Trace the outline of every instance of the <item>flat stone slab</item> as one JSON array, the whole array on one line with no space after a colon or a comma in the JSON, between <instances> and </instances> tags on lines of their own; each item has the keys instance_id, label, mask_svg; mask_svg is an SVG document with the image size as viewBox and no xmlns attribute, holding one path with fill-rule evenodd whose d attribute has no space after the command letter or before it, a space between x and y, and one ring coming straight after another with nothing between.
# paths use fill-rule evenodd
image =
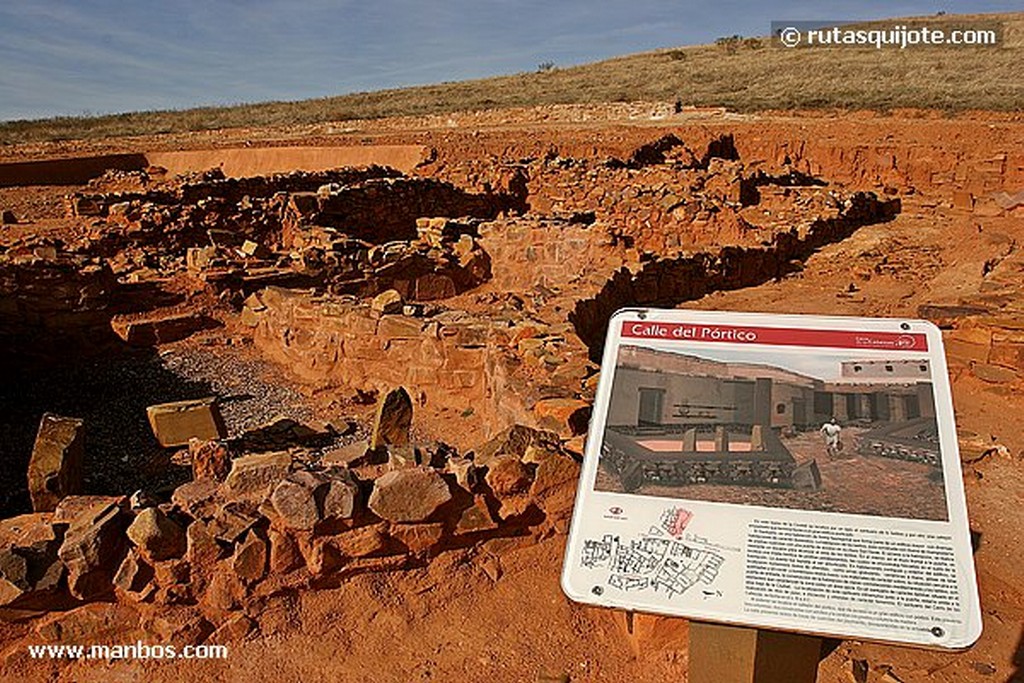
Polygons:
<instances>
[{"instance_id":1,"label":"flat stone slab","mask_svg":"<svg viewBox=\"0 0 1024 683\"><path fill-rule=\"evenodd\" d=\"M410 431L413 414L413 408L411 398L403 386L390 391L379 399L369 446L374 449L389 445L403 446L410 443Z\"/></svg>"},{"instance_id":2,"label":"flat stone slab","mask_svg":"<svg viewBox=\"0 0 1024 683\"><path fill-rule=\"evenodd\" d=\"M177 313L175 314L161 314L143 318L133 318L115 317L111 322L112 329L123 341L134 346L151 346L175 341L186 338L198 331L215 326L216 322L207 316L196 313Z\"/></svg>"},{"instance_id":3,"label":"flat stone slab","mask_svg":"<svg viewBox=\"0 0 1024 683\"><path fill-rule=\"evenodd\" d=\"M227 434L223 420L217 407L215 397L182 401L148 406L147 415L154 434L162 447L174 447L188 445L190 439L213 440L225 438Z\"/></svg>"}]
</instances>

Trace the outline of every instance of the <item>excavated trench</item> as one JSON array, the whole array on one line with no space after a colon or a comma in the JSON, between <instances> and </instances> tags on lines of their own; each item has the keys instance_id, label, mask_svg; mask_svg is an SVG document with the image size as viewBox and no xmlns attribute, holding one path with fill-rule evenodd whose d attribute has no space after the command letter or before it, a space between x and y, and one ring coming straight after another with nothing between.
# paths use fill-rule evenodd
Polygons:
<instances>
[{"instance_id":1,"label":"excavated trench","mask_svg":"<svg viewBox=\"0 0 1024 683\"><path fill-rule=\"evenodd\" d=\"M705 252L673 259L660 259L647 263L636 274L625 268L619 270L594 297L578 301L568 318L581 340L587 345L591 360L600 362L609 319L618 309L630 307L672 308L715 292L752 287L778 279L801 268L804 260L824 246L844 240L862 226L894 220L900 209L900 200L879 201L872 195L858 193L853 196L851 208L839 217L815 220L803 234L795 230L775 235L770 245L760 248L726 247L717 252Z\"/></svg>"},{"instance_id":2,"label":"excavated trench","mask_svg":"<svg viewBox=\"0 0 1024 683\"><path fill-rule=\"evenodd\" d=\"M187 469L172 466L159 468L162 451L154 441L146 417L146 407L152 404L211 395L213 391L208 382L190 380L169 370L156 354L109 354L67 363L55 363L34 370L24 367L8 372L0 394L0 404L3 408L0 424L0 449L4 454L4 466L0 472L0 514L6 517L32 510L24 475L40 421L44 413L84 420L85 475L84 493L116 495L182 483L188 479Z\"/></svg>"}]
</instances>

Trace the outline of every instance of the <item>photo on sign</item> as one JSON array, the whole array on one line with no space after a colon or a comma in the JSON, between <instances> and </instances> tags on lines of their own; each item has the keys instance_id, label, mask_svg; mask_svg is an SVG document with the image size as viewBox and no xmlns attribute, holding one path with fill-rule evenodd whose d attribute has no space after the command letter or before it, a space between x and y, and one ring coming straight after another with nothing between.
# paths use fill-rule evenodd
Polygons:
<instances>
[{"instance_id":1,"label":"photo on sign","mask_svg":"<svg viewBox=\"0 0 1024 683\"><path fill-rule=\"evenodd\" d=\"M948 520L930 361L912 354L809 349L756 353L732 349L667 350L626 343L619 347L594 490L639 495L830 512L932 520Z\"/></svg>"}]
</instances>

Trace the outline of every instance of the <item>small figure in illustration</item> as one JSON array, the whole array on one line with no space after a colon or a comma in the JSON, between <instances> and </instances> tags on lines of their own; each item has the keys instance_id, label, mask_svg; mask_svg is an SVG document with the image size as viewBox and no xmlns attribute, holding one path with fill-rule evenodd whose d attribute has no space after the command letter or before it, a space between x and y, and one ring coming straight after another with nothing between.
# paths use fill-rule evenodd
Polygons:
<instances>
[{"instance_id":1,"label":"small figure in illustration","mask_svg":"<svg viewBox=\"0 0 1024 683\"><path fill-rule=\"evenodd\" d=\"M831 458L836 458L842 450L841 433L841 428L835 417L821 426L820 432L825 442L827 454Z\"/></svg>"}]
</instances>

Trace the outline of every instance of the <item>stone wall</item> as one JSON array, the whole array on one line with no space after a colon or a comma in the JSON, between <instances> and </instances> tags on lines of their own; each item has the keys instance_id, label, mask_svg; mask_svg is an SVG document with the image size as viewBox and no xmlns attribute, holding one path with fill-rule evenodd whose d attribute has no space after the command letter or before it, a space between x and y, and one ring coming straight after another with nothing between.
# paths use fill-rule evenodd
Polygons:
<instances>
[{"instance_id":1,"label":"stone wall","mask_svg":"<svg viewBox=\"0 0 1024 683\"><path fill-rule=\"evenodd\" d=\"M673 134L694 150L702 150L724 135L731 135L739 158L775 174L787 168L860 189L880 189L887 185L924 196L926 203L937 202L948 209L954 206L954 192L964 192L971 196L969 211L996 212L991 194L1001 191L1013 192L1024 187L1024 160L1007 152L1020 145L1013 125L998 120L965 133L963 121L930 117L915 119L890 119L866 116L858 118L805 118L797 124L759 118L724 117L718 120L688 121L662 125L543 130L529 136L511 132L481 131L461 135L450 132L436 135L438 139L422 138L437 149L436 162L419 170L423 173L436 173L444 177L465 161L490 159L499 164L546 157L627 159L640 147L663 135Z\"/></svg>"},{"instance_id":2,"label":"stone wall","mask_svg":"<svg viewBox=\"0 0 1024 683\"><path fill-rule=\"evenodd\" d=\"M0 348L4 361L15 366L27 363L79 358L110 347L118 341L109 325L112 314L112 296L117 286L115 276L107 265L64 255L58 257L52 246L25 247L23 254L7 252L0 260Z\"/></svg>"},{"instance_id":3,"label":"stone wall","mask_svg":"<svg viewBox=\"0 0 1024 683\"><path fill-rule=\"evenodd\" d=\"M323 185L333 183L344 185L353 184L376 178L399 177L402 173L386 167L371 166L356 168L346 168L315 172L302 172L241 178L226 178L215 171L201 174L197 177L187 177L180 182L173 182L149 191L98 193L80 192L69 195L67 199L67 210L69 217L108 215L110 206L126 202L152 203L162 205L187 203L193 204L202 200L218 199L233 203L241 201L243 197L270 197L279 192L314 192Z\"/></svg>"},{"instance_id":4,"label":"stone wall","mask_svg":"<svg viewBox=\"0 0 1024 683\"><path fill-rule=\"evenodd\" d=\"M967 372L986 383L1009 386L1019 385L1024 379L1024 305L1017 294L1021 273L1024 269L1024 252L1012 244L1007 254L1000 260L990 265L979 295L948 305L923 305L918 312L921 317L931 320L945 330L944 339L947 360L953 372Z\"/></svg>"},{"instance_id":5,"label":"stone wall","mask_svg":"<svg viewBox=\"0 0 1024 683\"><path fill-rule=\"evenodd\" d=\"M616 269L627 263L638 264L638 251L625 248L624 244L613 244L614 240L605 226L555 219L528 216L484 223L479 226L480 245L490 255L492 276L488 288L499 291L522 292L529 291L538 285L546 288L570 286L581 296L593 294Z\"/></svg>"},{"instance_id":6,"label":"stone wall","mask_svg":"<svg viewBox=\"0 0 1024 683\"><path fill-rule=\"evenodd\" d=\"M584 163L561 168L539 164L528 180L530 211L541 214L571 214L592 213L597 220L614 225L615 234L624 238L628 245L639 249L660 252L670 249L693 247L700 244L749 242L757 236L747 223L724 203L732 202L739 206L740 178L738 169L721 170L726 176L719 191L703 192L705 184L712 176L702 171L693 171L670 165L640 168L612 167Z\"/></svg>"},{"instance_id":7,"label":"stone wall","mask_svg":"<svg viewBox=\"0 0 1024 683\"><path fill-rule=\"evenodd\" d=\"M548 155L539 159L525 159L510 165L477 159L447 165L439 172L465 186L492 188L518 198L528 215L565 218L573 222L599 225L611 239L611 244L661 255L701 249L708 245L759 245L811 215L826 217L834 215L847 193L839 189L826 189L828 181L803 173L786 163L775 168L760 162L749 166L740 160L731 135L714 138L695 151L674 135L668 135L634 149L627 158L576 158Z\"/></svg>"},{"instance_id":8,"label":"stone wall","mask_svg":"<svg viewBox=\"0 0 1024 683\"><path fill-rule=\"evenodd\" d=\"M444 311L425 317L391 314L382 315L351 299L312 296L308 293L269 288L259 294L260 303L252 313L255 343L267 356L281 363L288 372L307 382L365 390L404 385L416 401L423 397L435 406L474 412L474 418L493 430L512 421L532 422L532 415L525 407L515 408L519 400L503 386L505 356L501 346L509 344L510 322L496 318L481 318L455 311ZM495 409L502 402L502 417Z\"/></svg>"}]
</instances>

